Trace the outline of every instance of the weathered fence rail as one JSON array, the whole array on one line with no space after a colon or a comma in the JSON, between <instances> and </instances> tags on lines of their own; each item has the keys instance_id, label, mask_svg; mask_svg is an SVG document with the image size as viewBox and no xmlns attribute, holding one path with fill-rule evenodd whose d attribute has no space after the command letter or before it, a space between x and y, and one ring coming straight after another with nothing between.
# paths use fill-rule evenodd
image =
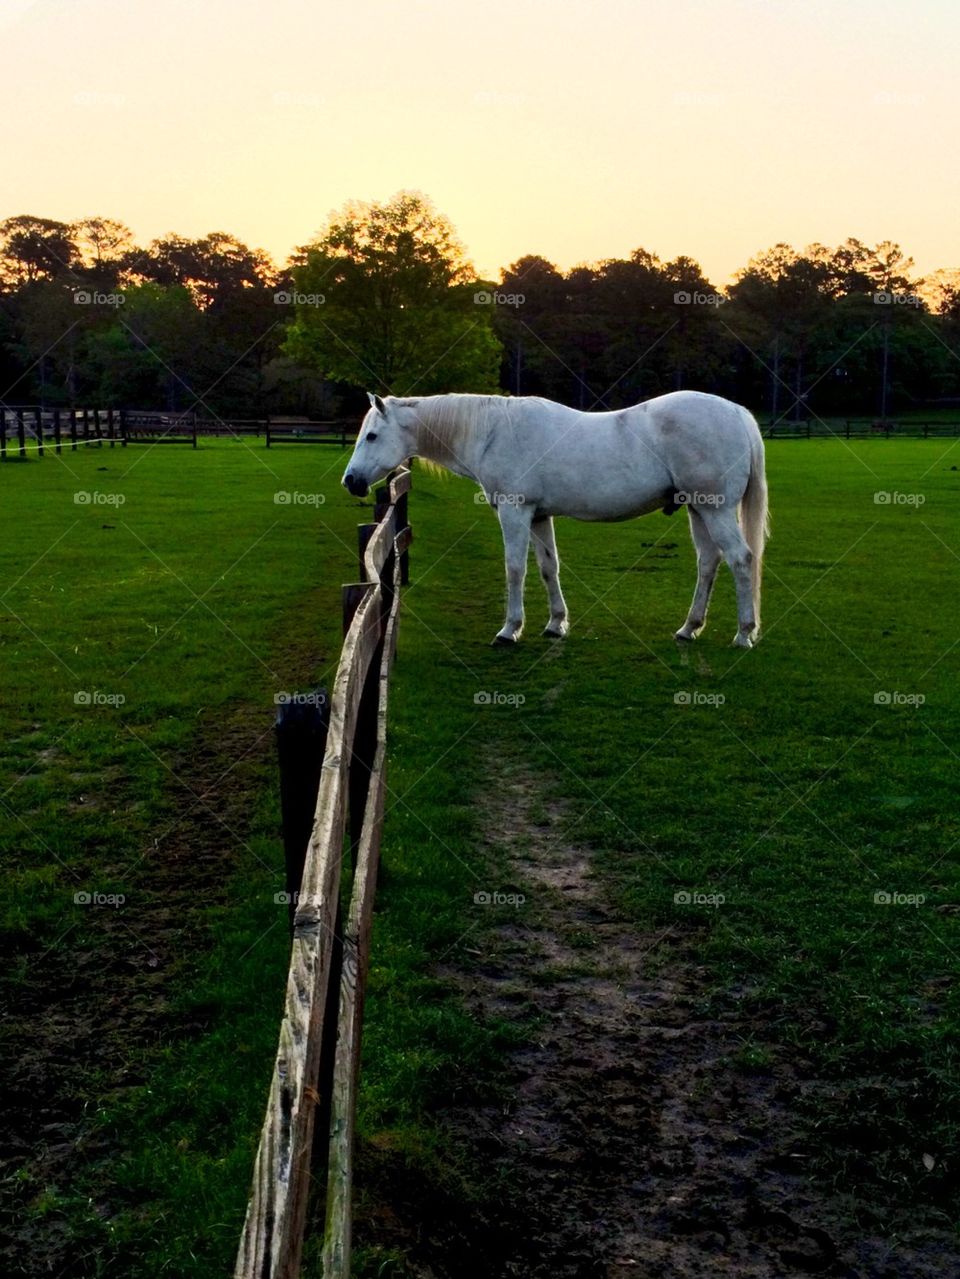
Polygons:
<instances>
[{"instance_id":1,"label":"weathered fence rail","mask_svg":"<svg viewBox=\"0 0 960 1279\"><path fill-rule=\"evenodd\" d=\"M253 1184L236 1263L235 1279L294 1279L298 1275L310 1196L324 1195L323 1279L347 1279L350 1267L353 1139L363 1006L384 807L387 703L390 671L396 648L399 603L411 533L405 513L411 473L403 467L379 493L378 522L359 526L361 582L343 587L345 638L330 700L327 736L314 819L297 899L285 1002L267 1107L254 1169ZM318 1116L329 1117L329 1131L315 1132ZM345 845L349 845L352 875L345 870ZM331 983L339 979L339 997L331 998Z\"/></svg>"}]
</instances>

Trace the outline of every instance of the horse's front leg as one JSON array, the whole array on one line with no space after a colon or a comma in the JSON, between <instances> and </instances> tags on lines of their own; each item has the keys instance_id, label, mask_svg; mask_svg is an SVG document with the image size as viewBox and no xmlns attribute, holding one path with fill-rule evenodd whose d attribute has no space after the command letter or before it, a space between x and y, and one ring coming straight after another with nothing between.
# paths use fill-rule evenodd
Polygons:
<instances>
[{"instance_id":1,"label":"horse's front leg","mask_svg":"<svg viewBox=\"0 0 960 1279\"><path fill-rule=\"evenodd\" d=\"M531 532L539 570L547 591L550 608L550 619L543 633L546 638L561 638L566 635L569 627L567 607L559 584L559 559L556 545L553 519L550 515L532 520Z\"/></svg>"},{"instance_id":2,"label":"horse's front leg","mask_svg":"<svg viewBox=\"0 0 960 1279\"><path fill-rule=\"evenodd\" d=\"M498 504L498 514L504 543L507 590L507 611L504 625L495 637L494 644L507 644L517 642L522 631L524 620L523 594L530 535L532 512L523 506L504 502Z\"/></svg>"}]
</instances>

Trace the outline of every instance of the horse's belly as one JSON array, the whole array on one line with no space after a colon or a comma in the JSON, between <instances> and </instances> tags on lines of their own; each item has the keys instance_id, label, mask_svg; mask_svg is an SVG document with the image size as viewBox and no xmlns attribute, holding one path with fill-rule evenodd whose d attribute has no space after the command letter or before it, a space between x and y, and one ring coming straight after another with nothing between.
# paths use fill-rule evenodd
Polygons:
<instances>
[{"instance_id":1,"label":"horse's belly","mask_svg":"<svg viewBox=\"0 0 960 1279\"><path fill-rule=\"evenodd\" d=\"M538 511L546 515L566 515L580 520L614 522L626 520L662 509L672 495L672 489L666 475L642 479L635 477L626 478L623 474L600 479L589 485L584 482L561 484L555 493L545 493L543 501L538 503Z\"/></svg>"},{"instance_id":2,"label":"horse's belly","mask_svg":"<svg viewBox=\"0 0 960 1279\"><path fill-rule=\"evenodd\" d=\"M668 497L664 495L648 503L638 506L634 503L624 506L610 507L599 510L589 507L578 509L567 509L560 511L543 511L542 514L565 515L585 522L621 522L664 509Z\"/></svg>"}]
</instances>

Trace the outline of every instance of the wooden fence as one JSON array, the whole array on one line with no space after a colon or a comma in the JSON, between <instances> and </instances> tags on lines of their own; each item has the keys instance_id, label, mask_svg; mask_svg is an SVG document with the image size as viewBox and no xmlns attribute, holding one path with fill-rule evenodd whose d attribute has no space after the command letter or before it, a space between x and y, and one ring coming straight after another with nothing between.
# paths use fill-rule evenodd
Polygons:
<instances>
[{"instance_id":1,"label":"wooden fence","mask_svg":"<svg viewBox=\"0 0 960 1279\"><path fill-rule=\"evenodd\" d=\"M272 1079L234 1279L294 1279L298 1277L309 1197L325 1194L321 1215L326 1224L323 1245L323 1279L346 1279L350 1271L353 1139L363 1005L384 806L387 701L390 671L396 647L400 589L407 579L407 558L411 535L406 512L411 472L402 467L379 493L374 523L358 527L361 582L343 587L344 642L330 700L329 724L313 825L297 900L285 1003ZM343 869L348 826L352 876Z\"/></svg>"},{"instance_id":2,"label":"wooden fence","mask_svg":"<svg viewBox=\"0 0 960 1279\"><path fill-rule=\"evenodd\" d=\"M198 436L238 438L263 436L267 448L279 444L330 443L344 448L356 439L359 423L354 419L313 420L305 417L275 417L251 419L202 418L192 411L183 413L109 408L44 409L33 406L0 408L0 460L14 454L24 459L31 450L42 456L45 448L52 445L58 454L65 445L75 451L79 446L148 443L183 443L197 447ZM811 418L795 421L759 419L762 432L767 439L822 438L955 438L960 436L960 421L879 420L874 418Z\"/></svg>"},{"instance_id":3,"label":"wooden fence","mask_svg":"<svg viewBox=\"0 0 960 1279\"><path fill-rule=\"evenodd\" d=\"M344 447L355 440L359 430L358 419L317 420L283 417L246 419L201 417L194 410L186 412L105 408L44 408L36 406L12 406L0 409L0 460L11 454L25 459L31 451L43 457L45 449L52 447L58 455L65 446L75 451L82 446L175 443L197 446L198 437L242 438L252 436L265 438L266 446L281 442L300 443L329 442Z\"/></svg>"},{"instance_id":4,"label":"wooden fence","mask_svg":"<svg viewBox=\"0 0 960 1279\"><path fill-rule=\"evenodd\" d=\"M273 417L268 420L266 428L266 447L280 443L335 443L342 447L356 439L358 432L358 422L354 419L339 419L327 421L317 421L304 417Z\"/></svg>"},{"instance_id":5,"label":"wooden fence","mask_svg":"<svg viewBox=\"0 0 960 1279\"><path fill-rule=\"evenodd\" d=\"M867 418L825 419L814 418L795 421L778 420L772 424L760 420L759 424L764 437L769 439L818 438L842 438L847 439L878 438L954 438L960 435L960 422L903 420L899 421Z\"/></svg>"},{"instance_id":6,"label":"wooden fence","mask_svg":"<svg viewBox=\"0 0 960 1279\"><path fill-rule=\"evenodd\" d=\"M44 409L31 406L16 406L8 408L0 408L0 458L6 459L9 453L15 453L21 458L25 458L30 450L43 457L45 447L53 446L56 453L60 453L65 444L75 452L80 445L89 446L107 444L113 448L117 442L125 443L122 434L122 411L110 409Z\"/></svg>"}]
</instances>

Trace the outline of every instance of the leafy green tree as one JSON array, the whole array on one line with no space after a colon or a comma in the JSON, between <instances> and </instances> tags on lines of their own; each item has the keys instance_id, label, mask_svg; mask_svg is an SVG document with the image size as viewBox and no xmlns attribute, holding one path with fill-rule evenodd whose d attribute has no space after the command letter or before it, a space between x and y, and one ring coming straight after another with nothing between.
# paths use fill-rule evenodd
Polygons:
<instances>
[{"instance_id":1,"label":"leafy green tree","mask_svg":"<svg viewBox=\"0 0 960 1279\"><path fill-rule=\"evenodd\" d=\"M204 318L197 328L202 337L177 368L179 373L192 389L195 399L182 405L204 412L247 417L264 415L268 411L266 368L277 355L283 332L283 314L273 301L278 272L268 255L223 232L214 232L195 241L172 234L152 242L148 249L134 249L125 256L124 265L127 278L169 289L186 289Z\"/></svg>"},{"instance_id":2,"label":"leafy green tree","mask_svg":"<svg viewBox=\"0 0 960 1279\"><path fill-rule=\"evenodd\" d=\"M300 250L291 264L297 302L284 348L292 358L332 380L399 395L457 391L496 391L502 350L493 329L489 291L481 288L450 223L422 194L403 191L385 203L352 203L332 216L319 241Z\"/></svg>"},{"instance_id":3,"label":"leafy green tree","mask_svg":"<svg viewBox=\"0 0 960 1279\"><path fill-rule=\"evenodd\" d=\"M22 371L10 391L16 402L27 403L38 397L32 392L37 387L41 401L59 404L74 402L79 383L78 373L82 365L83 331L86 309L75 306L73 292L66 282L37 277L19 288L10 344Z\"/></svg>"},{"instance_id":4,"label":"leafy green tree","mask_svg":"<svg viewBox=\"0 0 960 1279\"><path fill-rule=\"evenodd\" d=\"M97 391L105 402L140 408L164 407L173 411L195 407L197 376L195 366L196 353L203 341L203 317L190 290L184 285L161 286L152 281L125 287L123 305L112 312L110 325L99 326L87 335L87 349L91 376L96 379Z\"/></svg>"}]
</instances>

